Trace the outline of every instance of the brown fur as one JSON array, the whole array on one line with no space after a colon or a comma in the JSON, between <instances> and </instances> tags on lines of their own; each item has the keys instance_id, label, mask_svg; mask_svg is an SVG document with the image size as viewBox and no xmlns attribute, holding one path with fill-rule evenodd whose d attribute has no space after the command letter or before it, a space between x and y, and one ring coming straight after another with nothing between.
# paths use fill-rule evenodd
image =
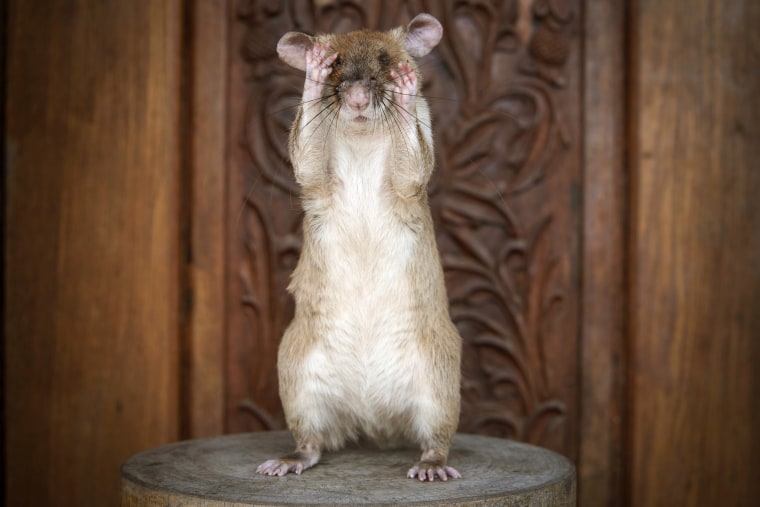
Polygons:
<instances>
[{"instance_id":1,"label":"brown fur","mask_svg":"<svg viewBox=\"0 0 760 507\"><path fill-rule=\"evenodd\" d=\"M298 445L296 453L262 464L258 472L275 476L315 465L324 449L337 449L349 441L366 438L384 447L412 443L424 450L421 460L408 474L425 480L460 476L445 463L459 418L461 339L449 316L447 298L426 190L434 165L429 113L420 92L419 71L406 49L407 31L401 27L387 32L360 31L342 35L322 35L314 38L294 33L285 35L278 46L282 59L302 69L301 51L312 51L327 60L323 47L338 55L327 76L319 82L321 99L308 101L308 75L302 105L290 135L290 152L305 211L303 249L289 288L296 302L296 314L280 345L278 360L281 397L288 425ZM350 121L356 113L347 110L345 89L362 85L373 97L370 121ZM401 81L390 73L409 68L416 75L416 92L392 96L387 91ZM422 14L415 21L437 43L435 20ZM367 205L371 213L352 200L354 187L368 193Z\"/></svg>"}]
</instances>

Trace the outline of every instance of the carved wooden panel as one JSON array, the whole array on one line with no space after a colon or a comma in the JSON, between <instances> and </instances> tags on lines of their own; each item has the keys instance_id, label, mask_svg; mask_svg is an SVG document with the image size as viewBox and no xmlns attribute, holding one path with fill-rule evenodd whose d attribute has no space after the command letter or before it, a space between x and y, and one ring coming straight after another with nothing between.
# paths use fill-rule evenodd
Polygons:
<instances>
[{"instance_id":1,"label":"carved wooden panel","mask_svg":"<svg viewBox=\"0 0 760 507\"><path fill-rule=\"evenodd\" d=\"M444 24L444 37L439 47L421 61L425 93L431 105L436 146L436 171L430 190L450 300L452 317L464 339L461 431L512 437L552 447L571 456L576 454L579 280L579 61L577 36L579 11L578 0L544 0L417 2L269 2L249 0L235 4L233 42L240 50L231 64L240 83L232 86L230 133L235 143L232 165L228 246L229 270L228 361L227 430L232 431L281 427L283 420L277 396L276 348L294 309L285 289L299 253L301 211L287 153L287 133L300 97L304 77L278 61L274 48L280 35L294 29L306 32L346 31L363 27L385 29L405 23L418 12L430 12Z\"/></svg>"}]
</instances>

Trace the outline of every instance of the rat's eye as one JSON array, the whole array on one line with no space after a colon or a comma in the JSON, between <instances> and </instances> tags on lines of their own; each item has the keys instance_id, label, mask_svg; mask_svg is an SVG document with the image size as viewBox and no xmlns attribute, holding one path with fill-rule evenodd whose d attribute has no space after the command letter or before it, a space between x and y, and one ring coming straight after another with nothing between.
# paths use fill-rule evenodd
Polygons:
<instances>
[{"instance_id":1,"label":"rat's eye","mask_svg":"<svg viewBox=\"0 0 760 507\"><path fill-rule=\"evenodd\" d=\"M333 63L333 67L336 68L340 67L342 64L340 57L336 57L336 58Z\"/></svg>"},{"instance_id":2,"label":"rat's eye","mask_svg":"<svg viewBox=\"0 0 760 507\"><path fill-rule=\"evenodd\" d=\"M382 52L378 57L378 62L379 62L381 66L385 67L389 65L390 63L390 59L388 54L384 52Z\"/></svg>"}]
</instances>

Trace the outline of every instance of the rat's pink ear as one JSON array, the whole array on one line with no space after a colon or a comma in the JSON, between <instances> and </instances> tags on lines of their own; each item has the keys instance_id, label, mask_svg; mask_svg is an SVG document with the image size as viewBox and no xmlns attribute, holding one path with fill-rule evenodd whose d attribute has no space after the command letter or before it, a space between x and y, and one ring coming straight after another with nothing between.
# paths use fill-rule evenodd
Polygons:
<instances>
[{"instance_id":1,"label":"rat's pink ear","mask_svg":"<svg viewBox=\"0 0 760 507\"><path fill-rule=\"evenodd\" d=\"M414 57L420 57L430 52L439 42L443 33L443 28L439 21L431 15L425 13L421 13L411 20L407 28L406 38L404 42L404 47L409 54Z\"/></svg>"},{"instance_id":2,"label":"rat's pink ear","mask_svg":"<svg viewBox=\"0 0 760 507\"><path fill-rule=\"evenodd\" d=\"M280 59L294 68L304 71L306 70L306 51L312 48L314 41L313 37L299 32L289 32L282 36L277 45L277 52Z\"/></svg>"}]
</instances>

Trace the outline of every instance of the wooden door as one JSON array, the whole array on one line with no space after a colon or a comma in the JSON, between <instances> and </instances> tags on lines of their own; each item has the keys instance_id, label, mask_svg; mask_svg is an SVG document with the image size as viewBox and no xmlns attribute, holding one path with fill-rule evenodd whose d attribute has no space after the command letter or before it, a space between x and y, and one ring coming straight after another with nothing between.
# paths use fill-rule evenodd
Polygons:
<instances>
[{"instance_id":1,"label":"wooden door","mask_svg":"<svg viewBox=\"0 0 760 507\"><path fill-rule=\"evenodd\" d=\"M8 4L6 109L4 145L3 336L3 411L4 505L103 506L118 503L119 464L136 451L179 438L180 405L179 306L179 228L181 175L179 114L180 102L181 9L178 1L86 3L12 1Z\"/></svg>"},{"instance_id":2,"label":"wooden door","mask_svg":"<svg viewBox=\"0 0 760 507\"><path fill-rule=\"evenodd\" d=\"M132 453L177 439L284 426L276 388L275 349L294 308L284 289L300 248L300 209L284 143L304 77L277 61L274 43L286 30L325 31L393 27L426 10L443 21L446 36L422 64L426 93L433 108L437 169L430 191L453 317L465 340L462 431L509 436L548 446L573 458L578 468L580 505L753 505L758 497L758 377L754 369L760 358L760 216L758 31L760 3L750 0L597 1L589 0L422 1L315 1L199 0L156 2L11 1L0 13L5 29L3 154L3 485L6 505L109 505L118 502L118 465Z\"/></svg>"},{"instance_id":3,"label":"wooden door","mask_svg":"<svg viewBox=\"0 0 760 507\"><path fill-rule=\"evenodd\" d=\"M631 226L630 276L629 437L630 505L756 505L760 496L760 484L755 477L760 465L760 377L757 365L760 360L760 199L760 41L760 3L751 1L714 2L709 0L664 2L638 1L633 12L638 23L631 37L633 53L639 55L631 72L638 78L631 110Z\"/></svg>"}]
</instances>

